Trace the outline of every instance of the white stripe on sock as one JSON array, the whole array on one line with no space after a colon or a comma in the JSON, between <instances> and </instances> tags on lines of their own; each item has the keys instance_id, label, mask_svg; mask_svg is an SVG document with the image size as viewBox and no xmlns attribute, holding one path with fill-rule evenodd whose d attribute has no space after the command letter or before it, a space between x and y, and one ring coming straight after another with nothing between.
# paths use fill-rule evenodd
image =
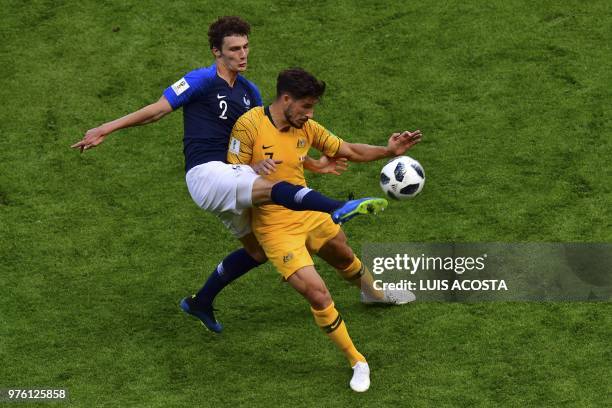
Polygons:
<instances>
[{"instance_id":1,"label":"white stripe on sock","mask_svg":"<svg viewBox=\"0 0 612 408\"><path fill-rule=\"evenodd\" d=\"M224 274L224 268L222 262L219 264L218 264L217 269L217 273L220 277L221 276Z\"/></svg>"},{"instance_id":2,"label":"white stripe on sock","mask_svg":"<svg viewBox=\"0 0 612 408\"><path fill-rule=\"evenodd\" d=\"M306 195L313 190L312 189L305 187L304 187L298 191L295 195L294 198L294 202L298 203L296 204L301 204L305 195Z\"/></svg>"}]
</instances>

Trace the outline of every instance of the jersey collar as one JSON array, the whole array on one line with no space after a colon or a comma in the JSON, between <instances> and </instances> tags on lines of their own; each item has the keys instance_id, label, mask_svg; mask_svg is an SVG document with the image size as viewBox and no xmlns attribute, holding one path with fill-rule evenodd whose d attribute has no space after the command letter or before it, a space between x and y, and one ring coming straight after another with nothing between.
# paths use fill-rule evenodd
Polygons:
<instances>
[{"instance_id":1,"label":"jersey collar","mask_svg":"<svg viewBox=\"0 0 612 408\"><path fill-rule=\"evenodd\" d=\"M264 109L265 114L268 118L274 127L278 129L278 128L275 123L270 112L270 106L268 105L269 106L265 106Z\"/></svg>"}]
</instances>

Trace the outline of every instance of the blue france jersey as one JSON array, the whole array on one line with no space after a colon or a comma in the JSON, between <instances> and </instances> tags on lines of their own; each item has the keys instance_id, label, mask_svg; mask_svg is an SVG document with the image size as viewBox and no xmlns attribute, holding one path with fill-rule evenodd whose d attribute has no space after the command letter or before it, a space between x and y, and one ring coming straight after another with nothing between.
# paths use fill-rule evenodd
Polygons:
<instances>
[{"instance_id":1,"label":"blue france jersey","mask_svg":"<svg viewBox=\"0 0 612 408\"><path fill-rule=\"evenodd\" d=\"M226 161L229 138L233 126L239 117L253 107L263 105L261 94L255 85L239 74L232 88L226 81L218 76L216 72L216 64L212 66L194 70L166 89L163 93L174 110L183 107L184 127L184 137L183 141L186 171L200 164L212 161Z\"/></svg>"}]
</instances>

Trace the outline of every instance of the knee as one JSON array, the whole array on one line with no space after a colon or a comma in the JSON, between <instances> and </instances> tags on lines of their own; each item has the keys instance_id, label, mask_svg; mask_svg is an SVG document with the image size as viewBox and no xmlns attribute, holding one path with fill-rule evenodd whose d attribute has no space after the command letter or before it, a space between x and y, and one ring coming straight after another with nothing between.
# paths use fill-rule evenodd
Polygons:
<instances>
[{"instance_id":1,"label":"knee","mask_svg":"<svg viewBox=\"0 0 612 408\"><path fill-rule=\"evenodd\" d=\"M306 296L308 300L312 307L316 310L320 310L324 309L329 306L332 302L331 294L329 292L326 287L313 287L315 286L307 288Z\"/></svg>"}]
</instances>

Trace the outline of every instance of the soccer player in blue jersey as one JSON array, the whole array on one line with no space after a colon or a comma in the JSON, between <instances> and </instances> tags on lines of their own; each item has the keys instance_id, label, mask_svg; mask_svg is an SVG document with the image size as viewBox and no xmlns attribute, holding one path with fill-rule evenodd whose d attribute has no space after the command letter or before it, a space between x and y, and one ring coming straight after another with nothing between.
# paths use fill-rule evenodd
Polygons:
<instances>
[{"instance_id":1,"label":"soccer player in blue jersey","mask_svg":"<svg viewBox=\"0 0 612 408\"><path fill-rule=\"evenodd\" d=\"M226 160L230 133L237 118L253 107L262 106L263 102L258 88L240 74L247 69L250 25L239 17L222 17L210 25L208 33L210 48L215 59L214 65L192 71L166 89L158 101L125 116L87 131L83 139L70 147L84 151L99 145L112 133L120 129L151 123L182 107L184 123L184 147L186 178L188 189L195 203L203 209L215 213L243 246L224 258L202 288L194 296L183 299L180 304L184 311L197 317L212 331L221 332L222 326L215 318L212 306L214 298L226 285L267 260L250 227L250 207L273 202L295 211L310 210L331 213L337 224L347 221L356 215L380 211L387 205L386 200L369 198L344 202L331 199L315 191L285 182L274 183L259 176L270 174L280 163L268 158L253 165L230 165ZM323 172L333 172L335 163L307 160L303 166L308 169ZM230 146L237 150L241 146Z\"/></svg>"}]
</instances>

